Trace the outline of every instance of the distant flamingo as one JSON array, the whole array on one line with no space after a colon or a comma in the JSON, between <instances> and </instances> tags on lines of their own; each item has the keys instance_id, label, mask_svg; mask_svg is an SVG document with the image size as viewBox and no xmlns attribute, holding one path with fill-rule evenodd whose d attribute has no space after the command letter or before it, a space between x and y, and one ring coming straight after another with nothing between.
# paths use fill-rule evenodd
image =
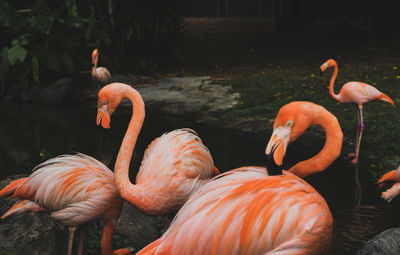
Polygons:
<instances>
[{"instance_id":1,"label":"distant flamingo","mask_svg":"<svg viewBox=\"0 0 400 255\"><path fill-rule=\"evenodd\" d=\"M249 254L320 254L328 248L332 237L333 219L326 201L307 182L295 175L304 176L324 170L339 156L342 143L342 131L336 118L324 108L309 102L293 102L282 107L275 120L273 133L266 149L267 158L272 169L259 167L242 167L221 174L205 184L188 200L178 213L167 232L159 239L150 244L136 254ZM280 175L278 168L281 164L289 143L297 139L309 126L315 124L320 125L326 130L326 142L321 152L312 158L297 164ZM277 175L271 176L271 172Z\"/></svg>"},{"instance_id":2,"label":"distant flamingo","mask_svg":"<svg viewBox=\"0 0 400 255\"><path fill-rule=\"evenodd\" d=\"M329 89L329 92L332 98L341 103L353 103L357 104L358 114L358 124L356 140L356 146L355 153L350 153L349 158L355 157L350 163L356 164L358 163L359 155L359 150L362 136L364 128L363 115L362 108L363 110L363 105L371 101L378 100L384 101L390 103L394 107L394 101L386 95L374 87L365 83L352 81L347 83L343 85L338 95L334 93L334 85L338 72L338 67L336 61L332 59L330 59L320 66L321 72L325 72L326 69L332 67L334 68L334 72L331 78Z\"/></svg>"},{"instance_id":3,"label":"distant flamingo","mask_svg":"<svg viewBox=\"0 0 400 255\"><path fill-rule=\"evenodd\" d=\"M136 186L129 181L129 166L134 148L145 117L145 109L143 100L139 93L129 85L118 83L112 83L102 88L98 94L98 109L97 124L101 124L105 128L110 128L110 117L123 98L129 99L132 103L133 113L119 152L114 169L116 186L121 196L131 204L147 214L162 214L178 208L188 199L190 195L209 179L220 172L214 166L213 160L208 149L202 142L199 136L192 129L180 129L167 133L156 139L151 143L146 151L136 178Z\"/></svg>"},{"instance_id":4,"label":"distant flamingo","mask_svg":"<svg viewBox=\"0 0 400 255\"><path fill-rule=\"evenodd\" d=\"M92 72L92 77L94 81L98 83L105 84L109 83L111 80L111 75L109 71L104 67L97 67L98 60L99 54L98 49L94 49L92 53L92 65L93 63Z\"/></svg>"},{"instance_id":5,"label":"distant flamingo","mask_svg":"<svg viewBox=\"0 0 400 255\"><path fill-rule=\"evenodd\" d=\"M19 200L1 217L2 219L13 214L19 214L28 211L44 211L49 213L52 218L59 221L68 227L69 231L68 255L70 255L72 251L73 236L78 226L90 221L97 219L102 219L104 223L100 246L103 255L127 255L132 253L127 249L121 249L113 251L111 244L115 226L120 214L122 207L122 198L120 197L114 184L114 174L105 165L93 158L83 154L75 155L63 155L46 161L35 168L33 173L29 177L16 180L0 191L0 197L11 195ZM78 254L82 254L83 237L82 234L79 243Z\"/></svg>"},{"instance_id":6,"label":"distant flamingo","mask_svg":"<svg viewBox=\"0 0 400 255\"><path fill-rule=\"evenodd\" d=\"M384 192L383 191L381 197L389 202L395 197L400 194L400 165L398 168L387 173L382 176L378 182L378 184L382 184L381 185L385 182L390 181L394 181L395 183L392 187Z\"/></svg>"}]
</instances>

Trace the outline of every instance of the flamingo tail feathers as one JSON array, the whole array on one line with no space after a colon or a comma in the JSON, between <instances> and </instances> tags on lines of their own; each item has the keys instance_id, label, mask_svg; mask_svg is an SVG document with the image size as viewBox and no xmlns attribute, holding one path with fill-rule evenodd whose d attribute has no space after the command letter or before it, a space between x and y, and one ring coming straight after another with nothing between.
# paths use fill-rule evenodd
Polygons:
<instances>
[{"instance_id":1,"label":"flamingo tail feathers","mask_svg":"<svg viewBox=\"0 0 400 255\"><path fill-rule=\"evenodd\" d=\"M28 200L18 200L6 213L1 216L1 219L3 219L11 215L16 214L20 214L29 211L45 211L47 210L41 207L36 203L32 201Z\"/></svg>"},{"instance_id":2,"label":"flamingo tail feathers","mask_svg":"<svg viewBox=\"0 0 400 255\"><path fill-rule=\"evenodd\" d=\"M215 176L220 174L220 172L214 165L214 172Z\"/></svg>"},{"instance_id":3,"label":"flamingo tail feathers","mask_svg":"<svg viewBox=\"0 0 400 255\"><path fill-rule=\"evenodd\" d=\"M0 198L5 196L10 195L16 190L20 187L20 185L24 183L27 179L28 178L20 178L22 179L18 179L12 182L0 191Z\"/></svg>"},{"instance_id":4,"label":"flamingo tail feathers","mask_svg":"<svg viewBox=\"0 0 400 255\"><path fill-rule=\"evenodd\" d=\"M384 101L389 103L394 107L395 107L395 103L393 101L390 97L383 93L379 96L379 100Z\"/></svg>"},{"instance_id":5,"label":"flamingo tail feathers","mask_svg":"<svg viewBox=\"0 0 400 255\"><path fill-rule=\"evenodd\" d=\"M379 179L378 184L380 184L387 181L395 181L396 179L396 170L392 170L394 171L391 171L385 174Z\"/></svg>"}]
</instances>

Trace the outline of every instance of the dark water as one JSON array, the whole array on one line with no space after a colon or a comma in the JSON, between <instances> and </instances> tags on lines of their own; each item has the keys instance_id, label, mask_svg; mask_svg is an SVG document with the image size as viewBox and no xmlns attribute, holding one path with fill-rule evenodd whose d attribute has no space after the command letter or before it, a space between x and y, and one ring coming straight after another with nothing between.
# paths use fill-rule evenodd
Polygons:
<instances>
[{"instance_id":1,"label":"dark water","mask_svg":"<svg viewBox=\"0 0 400 255\"><path fill-rule=\"evenodd\" d=\"M95 125L96 113L94 106L72 104L60 106L48 106L28 104L0 103L0 178L19 173L29 173L33 167L47 159L65 153L81 152L97 158L112 168L115 159L131 115L131 108L121 108L116 111L112 118L110 130L105 130ZM342 159L338 159L333 165L323 172L307 178L308 182L325 197L332 211L335 221L334 237L330 250L325 254L353 254L365 241L384 230L393 227L400 227L400 220L396 216L400 209L400 200L394 199L391 204L384 203L379 197L379 191L375 188L363 193L363 207L353 208L354 178L354 171L351 165ZM191 123L155 114L148 113L135 150L131 166L131 176L133 180L144 151L153 139L168 131L178 128L189 127L195 130L212 153L215 163L219 170L224 171L234 168L247 165L263 165L265 146L270 134L265 134L264 141L255 140L232 130ZM310 134L306 134L290 146L285 161L285 165L289 166L318 152L322 147L324 141L320 141Z\"/></svg>"}]
</instances>

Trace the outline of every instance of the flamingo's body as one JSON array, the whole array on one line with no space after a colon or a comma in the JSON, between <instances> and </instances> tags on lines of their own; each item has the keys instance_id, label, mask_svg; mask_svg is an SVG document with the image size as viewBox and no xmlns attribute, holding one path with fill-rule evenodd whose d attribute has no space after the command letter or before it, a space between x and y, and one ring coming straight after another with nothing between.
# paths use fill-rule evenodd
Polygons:
<instances>
[{"instance_id":1,"label":"flamingo's body","mask_svg":"<svg viewBox=\"0 0 400 255\"><path fill-rule=\"evenodd\" d=\"M118 83L112 83L102 88L98 94L98 124L102 124L103 128L109 128L110 116L124 97L132 102L133 111L131 120L122 143L114 169L116 186L121 196L131 204L147 214L163 214L180 207L199 186L218 173L210 153L197 134L192 129L180 129L167 133L156 139L149 145L136 178L136 185L132 184L129 179L129 167L134 147L145 117L144 103L139 93L129 85Z\"/></svg>"},{"instance_id":2,"label":"flamingo's body","mask_svg":"<svg viewBox=\"0 0 400 255\"><path fill-rule=\"evenodd\" d=\"M332 67L334 68L334 72L331 78L329 89L330 94L332 98L341 103L355 103L358 108L358 124L356 142L356 146L355 153L351 153L349 156L355 158L351 161L354 165L358 163L360 145L363 132L364 128L363 115L362 108L363 110L363 105L371 101L378 100L384 101L389 103L394 106L394 101L386 95L374 87L370 85L365 83L352 81L347 83L343 85L338 95L334 93L334 85L338 72L338 67L336 61L332 59L328 59L324 64L322 64L320 68L323 73L326 69Z\"/></svg>"},{"instance_id":3,"label":"flamingo's body","mask_svg":"<svg viewBox=\"0 0 400 255\"><path fill-rule=\"evenodd\" d=\"M391 181L395 182L395 184L389 189L382 193L381 197L389 202L395 197L400 194L400 166L395 170L393 170L383 175L378 182L379 184L383 184L384 182Z\"/></svg>"},{"instance_id":4,"label":"flamingo's body","mask_svg":"<svg viewBox=\"0 0 400 255\"><path fill-rule=\"evenodd\" d=\"M90 221L101 218L104 222L103 231L101 242L101 248L102 254L110 255L125 254L130 254L129 250L123 249L114 251L110 248L115 225L119 217L122 207L122 198L120 197L114 184L114 176L113 172L100 162L93 158L83 154L76 155L63 155L49 160L37 166L34 171L29 177L16 180L0 191L0 197L12 194L12 196L18 199L14 206L5 213L1 218L3 219L9 215L22 213L26 211L45 211L49 213L52 218L59 221L68 227L70 232L68 254L71 254L73 236L75 231L78 226ZM79 248L81 253L82 245L82 239Z\"/></svg>"},{"instance_id":5,"label":"flamingo's body","mask_svg":"<svg viewBox=\"0 0 400 255\"><path fill-rule=\"evenodd\" d=\"M15 181L0 191L0 197L11 194L20 199L3 217L26 211L48 211L53 218L68 226L70 231L70 237L68 254L71 254L73 237L76 227L83 223L100 217L105 222L101 244L102 254L130 254L129 249L111 250L111 240L115 224L121 211L122 199L118 192L129 202L144 212L150 214L162 214L180 207L197 188L208 179L220 172L213 166L213 161L208 149L194 131L190 129L179 129L165 134L154 140L146 151L136 181L136 185L130 184L128 172L133 149L144 119L144 103L139 93L129 85L118 83L106 85L99 93L97 124L101 123L104 128L110 128L110 117L123 98L127 97L133 104L133 115L119 152L115 167L115 174L100 162L88 156L81 154L73 156L62 156L49 160L38 166L32 175Z\"/></svg>"},{"instance_id":6,"label":"flamingo's body","mask_svg":"<svg viewBox=\"0 0 400 255\"><path fill-rule=\"evenodd\" d=\"M91 72L93 80L97 82L97 83L106 84L110 82L111 80L111 75L109 71L104 67L97 67L98 59L99 56L98 49L95 49L92 53L92 62L93 66L92 68L92 72Z\"/></svg>"},{"instance_id":7,"label":"flamingo's body","mask_svg":"<svg viewBox=\"0 0 400 255\"><path fill-rule=\"evenodd\" d=\"M322 107L308 102L294 102L281 108L275 121L274 130L266 150L267 158L274 163L280 165L285 154L287 145L298 138L311 124L320 124L325 128L327 139L323 150L316 156L308 160L301 162L282 174L272 176L268 174L267 169L260 167L243 167L229 171L216 177L202 186L185 204L178 213L167 232L160 238L143 249L137 255L148 254L321 254L329 246L332 234L333 219L328 206L323 198L309 184L294 174L304 176L324 169L336 159L340 153L342 141L342 133L336 118Z\"/></svg>"}]
</instances>

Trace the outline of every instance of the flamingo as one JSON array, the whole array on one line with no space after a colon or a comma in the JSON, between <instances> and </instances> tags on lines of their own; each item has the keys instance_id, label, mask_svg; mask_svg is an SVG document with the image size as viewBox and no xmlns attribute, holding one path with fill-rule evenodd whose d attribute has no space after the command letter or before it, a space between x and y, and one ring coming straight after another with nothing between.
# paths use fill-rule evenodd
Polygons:
<instances>
[{"instance_id":1,"label":"flamingo","mask_svg":"<svg viewBox=\"0 0 400 255\"><path fill-rule=\"evenodd\" d=\"M334 93L334 85L338 72L338 67L336 61L332 59L330 59L320 66L321 73L326 71L327 68L334 67L334 72L331 78L329 89L330 96L337 101L341 103L353 103L357 104L358 114L358 124L356 140L356 145L355 152L348 155L348 158L355 158L350 162L357 165L359 157L359 152L361 140L364 128L363 115L363 105L371 101L378 100L384 101L389 103L394 107L394 103L392 99L374 87L365 83L352 81L347 83L343 85L338 95Z\"/></svg>"},{"instance_id":2,"label":"flamingo","mask_svg":"<svg viewBox=\"0 0 400 255\"><path fill-rule=\"evenodd\" d=\"M384 192L382 192L381 197L389 202L391 202L393 198L400 194L400 165L398 168L389 172L385 174L379 179L378 184L382 185L384 182L393 181L396 183L389 189Z\"/></svg>"},{"instance_id":3,"label":"flamingo","mask_svg":"<svg viewBox=\"0 0 400 255\"><path fill-rule=\"evenodd\" d=\"M62 155L48 160L37 166L29 177L19 179L14 181L0 191L0 197L11 195L19 200L1 217L3 219L14 214L19 214L28 211L44 211L50 213L51 218L59 221L68 227L69 233L68 252L66 254L71 255L74 234L78 226L90 221L97 219L102 219L104 223L100 245L102 255L126 255L131 254L129 249L124 249L112 250L111 244L115 226L121 212L123 200L118 193L114 181L114 173L99 161L89 156L82 154L74 155ZM79 240L78 254L82 254L83 241L82 231Z\"/></svg>"},{"instance_id":4,"label":"flamingo","mask_svg":"<svg viewBox=\"0 0 400 255\"><path fill-rule=\"evenodd\" d=\"M98 60L99 54L98 49L94 49L92 53L92 65L93 63L92 72L92 77L94 81L98 83L105 84L109 83L111 80L111 75L109 71L104 67L97 67Z\"/></svg>"},{"instance_id":5,"label":"flamingo","mask_svg":"<svg viewBox=\"0 0 400 255\"><path fill-rule=\"evenodd\" d=\"M130 100L133 108L132 116L121 146L114 168L114 176L117 189L122 198L146 214L156 215L163 214L180 208L183 204L195 191L212 177L219 174L208 149L202 142L199 136L192 129L178 129L165 134L152 141L145 153L136 178L136 184L132 184L129 179L129 167L133 151L145 117L145 107L141 96L135 89L128 85L121 83L111 83L102 88L98 94L98 107L97 124L110 129L110 117L124 97Z\"/></svg>"},{"instance_id":6,"label":"flamingo","mask_svg":"<svg viewBox=\"0 0 400 255\"><path fill-rule=\"evenodd\" d=\"M327 203L320 194L299 176L305 177L310 174L324 170L339 156L341 148L343 135L336 117L321 106L308 102L292 102L281 108L274 122L274 130L265 151L270 166L266 169L262 167L248 166L231 170L215 177L197 190L184 205L177 214L166 233L160 238L139 251L136 255L151 254L302 254L320 254L328 248L332 237L333 219ZM288 144L298 138L309 126L315 124L320 125L325 129L326 141L322 151L315 156L305 161L299 162L287 171L279 170Z\"/></svg>"},{"instance_id":7,"label":"flamingo","mask_svg":"<svg viewBox=\"0 0 400 255\"><path fill-rule=\"evenodd\" d=\"M98 112L96 122L106 128L110 128L110 117L123 98L132 100L133 114L121 146L115 165L115 174L103 164L95 159L83 154L61 156L47 161L36 167L34 172L29 177L16 180L0 191L0 197L12 194L19 199L16 203L3 217L27 211L48 211L52 217L70 228L68 255L71 255L73 237L76 227L84 223L99 218L104 219L103 236L100 244L102 253L106 255L112 254L117 255L131 254L128 249L123 249L112 251L111 242L115 224L121 211L122 201L118 191L133 205L148 214L162 214L178 208L182 205L195 190L213 176L219 173L213 162L210 152L195 132L190 129L180 129L167 133L156 139L151 143L146 151L134 185L129 182L129 166L136 140L144 120L144 103L139 93L130 86L120 83L113 83L104 87L98 94ZM81 254L82 244L81 238L78 254Z\"/></svg>"}]
</instances>

